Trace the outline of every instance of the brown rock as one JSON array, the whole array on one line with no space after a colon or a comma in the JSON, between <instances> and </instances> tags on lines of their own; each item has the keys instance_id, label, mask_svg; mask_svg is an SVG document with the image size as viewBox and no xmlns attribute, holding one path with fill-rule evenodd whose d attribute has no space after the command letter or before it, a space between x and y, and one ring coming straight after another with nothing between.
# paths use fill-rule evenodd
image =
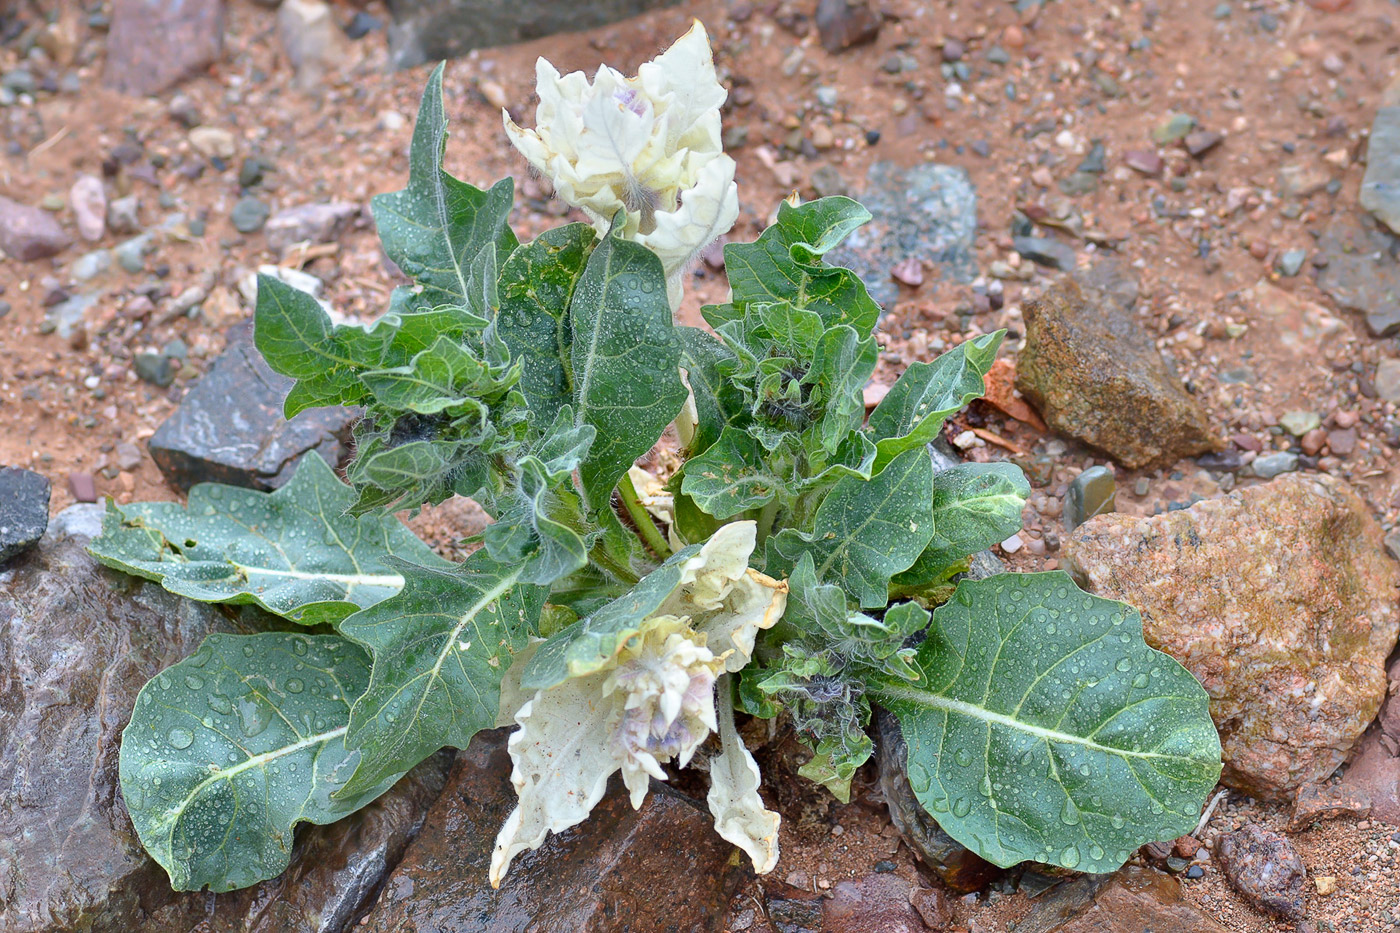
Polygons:
<instances>
[{"instance_id":1,"label":"brown rock","mask_svg":"<svg viewBox=\"0 0 1400 933\"><path fill-rule=\"evenodd\" d=\"M1307 876L1305 867L1286 839L1278 834L1247 823L1241 829L1221 837L1216 844L1216 861L1228 881L1244 898L1259 910L1287 919L1298 920L1304 918L1304 902L1303 891Z\"/></svg>"},{"instance_id":2,"label":"brown rock","mask_svg":"<svg viewBox=\"0 0 1400 933\"><path fill-rule=\"evenodd\" d=\"M828 53L836 54L848 48L872 42L876 39L882 24L882 16L865 0L819 0L816 10L815 19L821 43Z\"/></svg>"},{"instance_id":3,"label":"brown rock","mask_svg":"<svg viewBox=\"0 0 1400 933\"><path fill-rule=\"evenodd\" d=\"M293 245L304 242L314 244L334 242L360 214L359 205L345 202L332 203L308 204L282 210L273 215L263 227L268 247L282 254Z\"/></svg>"},{"instance_id":4,"label":"brown rock","mask_svg":"<svg viewBox=\"0 0 1400 933\"><path fill-rule=\"evenodd\" d=\"M1168 462L1220 448L1204 410L1182 387L1179 379L1132 312L1138 285L1124 265L1102 261L1091 269L1062 279L1039 299L1028 302L1024 309L1028 337L1016 365L1016 388L1041 412L1050 428L1101 449L1130 469Z\"/></svg>"},{"instance_id":5,"label":"brown rock","mask_svg":"<svg viewBox=\"0 0 1400 933\"><path fill-rule=\"evenodd\" d=\"M1364 794L1371 802L1370 818L1381 820L1400 827L1400 742L1378 728L1373 728L1366 733L1343 778L1342 787L1355 794Z\"/></svg>"},{"instance_id":6,"label":"brown rock","mask_svg":"<svg viewBox=\"0 0 1400 933\"><path fill-rule=\"evenodd\" d=\"M1218 132L1206 130L1194 130L1184 138L1183 143L1187 151L1192 157L1201 158L1221 143L1224 139L1223 135Z\"/></svg>"},{"instance_id":7,"label":"brown rock","mask_svg":"<svg viewBox=\"0 0 1400 933\"><path fill-rule=\"evenodd\" d=\"M72 472L67 475L69 489L75 500L80 503L94 503L98 500L95 485L95 480L92 474L84 472Z\"/></svg>"},{"instance_id":8,"label":"brown rock","mask_svg":"<svg viewBox=\"0 0 1400 933\"><path fill-rule=\"evenodd\" d=\"M517 857L500 889L492 889L486 877L496 834L515 804L506 745L507 730L482 733L457 758L447 786L362 928L367 933L408 933L451 930L455 933L500 933L529 930L533 933L607 933L624 930L685 933L722 930L726 907L748 867L733 847L714 833L709 811L665 785L654 783L642 809L634 811L618 783L581 826L549 837L542 847Z\"/></svg>"},{"instance_id":9,"label":"brown rock","mask_svg":"<svg viewBox=\"0 0 1400 933\"><path fill-rule=\"evenodd\" d=\"M1370 814L1372 807L1370 795L1364 789L1341 785L1331 785L1325 786L1312 784L1300 787L1295 795L1294 808L1288 827L1290 832L1299 832L1315 822L1342 817L1365 818Z\"/></svg>"},{"instance_id":10,"label":"brown rock","mask_svg":"<svg viewBox=\"0 0 1400 933\"><path fill-rule=\"evenodd\" d=\"M1344 481L1327 475L1291 474L1174 512L1143 519L1118 514L1096 517L1079 528L1064 549L1070 566L1094 593L1126 601L1142 610L1146 641L1180 661L1202 682L1211 697L1211 713L1221 734L1225 766L1222 782L1264 799L1288 799L1299 786L1323 781L1340 765L1377 711L1386 693L1385 658L1395 644L1400 617L1394 595L1400 585L1400 568L1383 553L1381 530L1365 504Z\"/></svg>"},{"instance_id":11,"label":"brown rock","mask_svg":"<svg viewBox=\"0 0 1400 933\"><path fill-rule=\"evenodd\" d=\"M1016 927L1017 933L1152 933L1225 933L1226 928L1183 897L1180 884L1174 877L1145 867L1129 866L1110 876L1088 876L1063 883L1038 899L1035 907Z\"/></svg>"},{"instance_id":12,"label":"brown rock","mask_svg":"<svg viewBox=\"0 0 1400 933\"><path fill-rule=\"evenodd\" d=\"M223 0L113 0L111 25L107 42L106 82L117 90L134 95L157 95L199 72L222 57L224 21Z\"/></svg>"},{"instance_id":13,"label":"brown rock","mask_svg":"<svg viewBox=\"0 0 1400 933\"><path fill-rule=\"evenodd\" d=\"M1164 160L1153 150L1127 150L1123 156L1124 164L1144 175L1153 176L1160 174L1164 166Z\"/></svg>"},{"instance_id":14,"label":"brown rock","mask_svg":"<svg viewBox=\"0 0 1400 933\"><path fill-rule=\"evenodd\" d=\"M883 933L924 933L925 924L911 902L920 887L891 873L870 875L858 881L842 881L833 886L831 899L825 901L823 933L869 933L875 929Z\"/></svg>"},{"instance_id":15,"label":"brown rock","mask_svg":"<svg viewBox=\"0 0 1400 933\"><path fill-rule=\"evenodd\" d=\"M0 251L19 261L26 262L50 257L67 248L71 243L71 239L49 213L39 208L22 204L0 196Z\"/></svg>"},{"instance_id":16,"label":"brown rock","mask_svg":"<svg viewBox=\"0 0 1400 933\"><path fill-rule=\"evenodd\" d=\"M908 258L898 263L891 268L891 276L895 281L912 288L917 288L923 284L924 278L922 266L917 258Z\"/></svg>"}]
</instances>

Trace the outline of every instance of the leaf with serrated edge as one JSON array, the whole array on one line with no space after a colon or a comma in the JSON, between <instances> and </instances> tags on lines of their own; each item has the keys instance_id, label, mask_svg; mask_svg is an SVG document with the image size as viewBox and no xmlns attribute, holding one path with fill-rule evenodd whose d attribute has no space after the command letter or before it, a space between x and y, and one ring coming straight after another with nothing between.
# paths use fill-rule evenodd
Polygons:
<instances>
[{"instance_id":1,"label":"leaf with serrated edge","mask_svg":"<svg viewBox=\"0 0 1400 933\"><path fill-rule=\"evenodd\" d=\"M862 281L850 270L826 264L821 257L872 216L859 203L843 197L827 197L795 207L785 202L780 204L777 220L754 243L725 245L724 251L726 267L735 307L759 302L790 301L797 308L817 312L828 325L849 324L862 336L868 335L877 324L881 308L868 295ZM724 306L705 308L706 320L715 326L734 314Z\"/></svg>"},{"instance_id":2,"label":"leaf with serrated edge","mask_svg":"<svg viewBox=\"0 0 1400 933\"><path fill-rule=\"evenodd\" d=\"M947 570L970 555L1007 539L1022 527L1022 512L1030 487L1021 469L1011 462L958 464L935 474L933 480L934 535L928 546L912 567L894 577L894 584L909 586L941 581L947 576Z\"/></svg>"},{"instance_id":3,"label":"leaf with serrated edge","mask_svg":"<svg viewBox=\"0 0 1400 933\"><path fill-rule=\"evenodd\" d=\"M403 582L401 571L389 563L394 555L432 568L449 566L392 516L346 516L356 497L315 453L304 456L290 482L272 493L210 483L193 486L186 507L175 503L139 503L121 506L109 501L101 535L92 541L88 550L104 565L160 582L168 591L200 601L255 605L304 625L334 622L397 593Z\"/></svg>"},{"instance_id":4,"label":"leaf with serrated edge","mask_svg":"<svg viewBox=\"0 0 1400 933\"><path fill-rule=\"evenodd\" d=\"M288 868L297 822L327 824L350 814L388 789L403 772L386 773L381 781L352 796L338 793L361 757L343 745L351 703L369 681L369 660L359 647L339 636L265 633L251 636L211 635L194 654L159 674L143 687L122 737L119 767L124 802L144 847L168 871L174 890L230 891L274 877Z\"/></svg>"},{"instance_id":5,"label":"leaf with serrated edge","mask_svg":"<svg viewBox=\"0 0 1400 933\"><path fill-rule=\"evenodd\" d=\"M514 196L512 179L502 179L486 192L455 179L442 168L447 132L442 86L443 65L432 72L423 94L410 148L408 186L401 191L374 196L370 204L385 253L403 272L423 287L420 302L429 306L446 304L470 309L474 303L471 293L485 294L486 286L474 288L473 265L482 249L494 243L497 263L504 262L518 244L507 223Z\"/></svg>"},{"instance_id":6,"label":"leaf with serrated edge","mask_svg":"<svg viewBox=\"0 0 1400 933\"><path fill-rule=\"evenodd\" d=\"M681 490L712 517L723 521L750 509L762 506L773 500L781 489L782 480L766 471L763 453L758 443L745 431L727 426L718 440L703 453L686 461Z\"/></svg>"},{"instance_id":7,"label":"leaf with serrated edge","mask_svg":"<svg viewBox=\"0 0 1400 933\"><path fill-rule=\"evenodd\" d=\"M948 417L984 393L984 377L993 362L1004 332L998 331L965 342L930 363L915 363L909 366L869 416L869 428L877 442L876 471L904 451L924 445L934 439Z\"/></svg>"},{"instance_id":8,"label":"leaf with serrated edge","mask_svg":"<svg viewBox=\"0 0 1400 933\"><path fill-rule=\"evenodd\" d=\"M889 577L908 568L925 548L934 532L929 492L933 474L931 460L925 449L907 451L868 481L846 476L836 483L816 511L811 535L788 529L768 539L767 571L777 577L789 573L805 552L813 556L818 581L840 584L863 607L883 607L887 601Z\"/></svg>"},{"instance_id":9,"label":"leaf with serrated edge","mask_svg":"<svg viewBox=\"0 0 1400 933\"><path fill-rule=\"evenodd\" d=\"M645 247L610 234L596 246L574 291L570 308L573 330L571 353L575 410L578 423L592 425L598 434L579 472L588 509L606 509L612 488L638 457L650 450L685 402L688 393L678 374L682 353L672 325L664 273L659 259Z\"/></svg>"},{"instance_id":10,"label":"leaf with serrated edge","mask_svg":"<svg viewBox=\"0 0 1400 933\"><path fill-rule=\"evenodd\" d=\"M1209 715L1207 694L1185 668L1143 642L1140 613L1127 605L1082 593L1066 573L1005 574L960 584L952 600L936 610L931 632L916 656L923 684L871 684L873 697L899 717L908 747L908 778L917 798L946 832L988 861L1003 867L1030 860L1093 873L1113 872L1143 843L1177 837L1194 829L1202 802L1221 774L1220 743Z\"/></svg>"},{"instance_id":11,"label":"leaf with serrated edge","mask_svg":"<svg viewBox=\"0 0 1400 933\"><path fill-rule=\"evenodd\" d=\"M388 774L404 771L444 746L464 748L479 730L491 728L498 717L500 683L513 658L534 631L544 600L544 589L517 583L521 568L500 565L484 550L477 550L456 570L443 571L400 564L406 582L400 594L346 619L340 627L346 635L368 648L374 659L369 685L353 706L346 743L365 755L355 774L340 794L354 794L375 785Z\"/></svg>"}]
</instances>

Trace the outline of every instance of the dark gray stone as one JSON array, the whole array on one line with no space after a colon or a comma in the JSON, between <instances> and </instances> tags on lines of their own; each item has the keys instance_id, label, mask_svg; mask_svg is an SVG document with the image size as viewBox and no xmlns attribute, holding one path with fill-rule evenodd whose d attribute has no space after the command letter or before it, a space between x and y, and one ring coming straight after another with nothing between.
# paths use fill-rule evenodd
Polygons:
<instances>
[{"instance_id":1,"label":"dark gray stone","mask_svg":"<svg viewBox=\"0 0 1400 933\"><path fill-rule=\"evenodd\" d=\"M34 472L14 467L0 467L0 565L39 542L47 526L51 486L46 478Z\"/></svg>"},{"instance_id":2,"label":"dark gray stone","mask_svg":"<svg viewBox=\"0 0 1400 933\"><path fill-rule=\"evenodd\" d=\"M1066 531L1070 532L1093 516L1114 511L1116 507L1116 482L1113 469L1103 466L1094 466L1081 472L1070 484L1064 502L1063 521Z\"/></svg>"},{"instance_id":3,"label":"dark gray stone","mask_svg":"<svg viewBox=\"0 0 1400 933\"><path fill-rule=\"evenodd\" d=\"M882 24L882 15L866 0L819 0L814 15L821 43L829 54L836 54L848 48L873 42L877 37Z\"/></svg>"},{"instance_id":4,"label":"dark gray stone","mask_svg":"<svg viewBox=\"0 0 1400 933\"><path fill-rule=\"evenodd\" d=\"M1382 230L1368 218L1359 223L1338 223L1327 229L1319 239L1317 253L1325 263L1317 278L1319 287L1330 295L1340 306L1363 314L1368 328L1375 337L1391 336L1400 330L1400 258L1400 239Z\"/></svg>"},{"instance_id":5,"label":"dark gray stone","mask_svg":"<svg viewBox=\"0 0 1400 933\"><path fill-rule=\"evenodd\" d=\"M655 8L674 5L679 0L591 0L579 3L562 3L557 0L387 0L393 20L388 29L391 65L399 69L415 67L429 61L462 56L474 49L522 42L558 33L585 30L635 16Z\"/></svg>"},{"instance_id":6,"label":"dark gray stone","mask_svg":"<svg viewBox=\"0 0 1400 933\"><path fill-rule=\"evenodd\" d=\"M39 208L22 204L0 196L0 250L15 260L26 262L50 257L64 250L71 244L71 240L50 213Z\"/></svg>"},{"instance_id":7,"label":"dark gray stone","mask_svg":"<svg viewBox=\"0 0 1400 933\"><path fill-rule=\"evenodd\" d=\"M200 72L221 58L223 49L224 11L223 0L114 0L111 7L111 27L107 38L106 83L121 92L136 95L157 94Z\"/></svg>"},{"instance_id":8,"label":"dark gray stone","mask_svg":"<svg viewBox=\"0 0 1400 933\"><path fill-rule=\"evenodd\" d=\"M934 262L935 272L957 282L970 283L976 274L973 246L976 230L976 192L964 168L927 162L905 170L886 160L872 164L860 201L871 213L874 220L850 235L844 243L825 257L830 263L851 268L861 276L874 300L889 308L898 298L898 285L888 277L890 268L909 258Z\"/></svg>"},{"instance_id":9,"label":"dark gray stone","mask_svg":"<svg viewBox=\"0 0 1400 933\"><path fill-rule=\"evenodd\" d=\"M1381 106L1377 111L1371 130L1367 151L1367 167L1359 195L1360 204L1396 233L1400 233L1400 106Z\"/></svg>"},{"instance_id":10,"label":"dark gray stone","mask_svg":"<svg viewBox=\"0 0 1400 933\"><path fill-rule=\"evenodd\" d=\"M152 436L148 445L153 458L169 483L182 491L199 482L218 482L259 489L275 489L289 480L300 457L313 449L334 467L348 455L350 430L358 415L348 408L316 408L301 413L289 421L283 418L283 402L294 381L272 371L252 344L248 326L242 325L230 334L228 349L217 359L208 373L187 392L179 408Z\"/></svg>"},{"instance_id":11,"label":"dark gray stone","mask_svg":"<svg viewBox=\"0 0 1400 933\"><path fill-rule=\"evenodd\" d=\"M1076 254L1073 248L1054 239L1029 236L1013 237L1013 247L1024 257L1040 265L1059 270L1070 271L1076 267Z\"/></svg>"},{"instance_id":12,"label":"dark gray stone","mask_svg":"<svg viewBox=\"0 0 1400 933\"><path fill-rule=\"evenodd\" d=\"M267 222L270 212L270 207L264 202L254 197L246 196L236 202L230 213L230 220L232 224L239 232L247 234L256 232L262 229Z\"/></svg>"},{"instance_id":13,"label":"dark gray stone","mask_svg":"<svg viewBox=\"0 0 1400 933\"><path fill-rule=\"evenodd\" d=\"M160 387L167 387L173 383L175 375L175 369L170 359L160 353L142 352L135 355L133 362L133 368L139 378L148 383Z\"/></svg>"},{"instance_id":14,"label":"dark gray stone","mask_svg":"<svg viewBox=\"0 0 1400 933\"><path fill-rule=\"evenodd\" d=\"M361 928L366 933L618 933L625 930L652 933L718 933L723 930L727 904L748 872L747 861L713 831L713 819L705 808L666 785L654 782L641 810L633 810L618 781L582 825L549 837L540 848L517 856L499 890L488 884L488 869L497 832L516 803L506 746L508 729L479 733L458 756L447 785L428 816L423 831L409 849Z\"/></svg>"}]
</instances>

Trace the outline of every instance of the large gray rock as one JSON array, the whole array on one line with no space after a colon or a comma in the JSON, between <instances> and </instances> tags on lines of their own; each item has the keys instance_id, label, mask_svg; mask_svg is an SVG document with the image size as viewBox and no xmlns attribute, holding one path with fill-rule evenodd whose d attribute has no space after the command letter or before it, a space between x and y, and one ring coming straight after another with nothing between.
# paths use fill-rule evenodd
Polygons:
<instances>
[{"instance_id":1,"label":"large gray rock","mask_svg":"<svg viewBox=\"0 0 1400 933\"><path fill-rule=\"evenodd\" d=\"M289 479L302 455L314 450L335 467L348 455L350 430L358 415L350 409L336 407L310 409L287 421L283 416L283 403L294 381L271 370L251 341L249 328L242 324L230 333L228 349L217 359L209 372L187 393L176 411L147 442L153 459L171 485L183 491L198 482L217 482L265 490L278 488Z\"/></svg>"},{"instance_id":2,"label":"large gray rock","mask_svg":"<svg viewBox=\"0 0 1400 933\"><path fill-rule=\"evenodd\" d=\"M1326 263L1318 275L1318 285L1343 308L1361 313L1372 335L1379 337L1391 336L1400 330L1400 238L1391 235L1368 217L1357 223L1337 222L1327 229L1318 240L1317 255Z\"/></svg>"},{"instance_id":3,"label":"large gray rock","mask_svg":"<svg viewBox=\"0 0 1400 933\"><path fill-rule=\"evenodd\" d=\"M224 0L113 0L111 26L108 34L105 79L108 85L122 92L137 95L157 94L200 72L223 56Z\"/></svg>"},{"instance_id":4,"label":"large gray rock","mask_svg":"<svg viewBox=\"0 0 1400 933\"><path fill-rule=\"evenodd\" d=\"M31 471L12 467L0 467L0 565L36 544L44 533L48 522L48 511L51 489L49 481L45 477Z\"/></svg>"},{"instance_id":5,"label":"large gray rock","mask_svg":"<svg viewBox=\"0 0 1400 933\"><path fill-rule=\"evenodd\" d=\"M1369 136L1367 152L1367 168L1359 194L1360 204L1396 233L1400 233L1400 81L1395 81L1382 94Z\"/></svg>"},{"instance_id":6,"label":"large gray rock","mask_svg":"<svg viewBox=\"0 0 1400 933\"><path fill-rule=\"evenodd\" d=\"M1360 497L1342 480L1326 475L1291 474L1177 511L1147 518L1118 514L1097 516L1076 530L1063 552L1070 568L1093 593L1122 601L1141 609L1146 642L1179 660L1200 681L1211 698L1210 711L1222 739L1225 783L1262 799L1287 800L1302 786L1326 780L1346 758L1387 695L1385 663L1400 630L1400 567L1383 552L1381 529Z\"/></svg>"},{"instance_id":7,"label":"large gray rock","mask_svg":"<svg viewBox=\"0 0 1400 933\"><path fill-rule=\"evenodd\" d=\"M388 29L391 62L395 68L410 68L432 60L459 57L474 49L522 42L558 33L585 30L638 15L651 9L673 5L679 0L581 0L564 4L556 0L387 0L394 21Z\"/></svg>"},{"instance_id":8,"label":"large gray rock","mask_svg":"<svg viewBox=\"0 0 1400 933\"><path fill-rule=\"evenodd\" d=\"M627 930L650 933L716 933L724 929L725 908L746 874L748 861L713 831L713 819L703 806L655 781L641 810L633 810L618 782L582 825L549 837L541 848L518 856L499 889L492 888L486 878L497 831L517 802L510 781L511 763L506 751L507 729L479 734L458 756L445 790L361 929L366 933L607 933Z\"/></svg>"},{"instance_id":9,"label":"large gray rock","mask_svg":"<svg viewBox=\"0 0 1400 933\"><path fill-rule=\"evenodd\" d=\"M933 262L941 275L957 282L970 282L976 275L973 247L977 224L975 190L964 168L926 162L904 170L889 160L872 164L860 201L872 214L873 221L853 232L842 245L827 255L828 262L850 268L860 275L874 300L889 308L899 296L898 286L891 277L891 268L907 259Z\"/></svg>"},{"instance_id":10,"label":"large gray rock","mask_svg":"<svg viewBox=\"0 0 1400 933\"><path fill-rule=\"evenodd\" d=\"M450 757L439 755L420 766L380 800L336 825L305 829L299 836L291 867L282 877L230 895L174 894L165 873L142 851L123 805L118 782L118 745L139 689L153 674L191 653L210 632L248 631L247 625L269 622L244 613L242 623L211 606L173 596L155 584L102 568L85 552L86 541L100 529L101 505L77 505L57 515L41 545L0 570L0 789L0 929L8 933L183 933L194 929L206 933L342 933L363 913L398 860L444 782Z\"/></svg>"}]
</instances>

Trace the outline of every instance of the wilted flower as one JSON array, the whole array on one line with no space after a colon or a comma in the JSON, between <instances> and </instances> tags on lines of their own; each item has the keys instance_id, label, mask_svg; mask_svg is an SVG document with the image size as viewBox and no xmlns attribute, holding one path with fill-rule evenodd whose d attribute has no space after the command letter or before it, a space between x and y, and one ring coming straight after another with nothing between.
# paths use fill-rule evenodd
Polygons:
<instances>
[{"instance_id":1,"label":"wilted flower","mask_svg":"<svg viewBox=\"0 0 1400 933\"><path fill-rule=\"evenodd\" d=\"M721 734L721 752L711 763L712 789L709 799L719 833L749 853L759 871L769 871L776 862L778 815L762 808L756 764L735 733L726 695L717 713L715 684L720 675L740 670L748 663L758 631L774 625L786 606L786 585L746 567L755 542L755 522L736 522L722 528L697 552L680 564L679 584L653 614L637 622L634 634L624 640L612 656L552 686L527 693L521 690L519 671L529 657L518 660L502 687L502 712L519 726L508 744L519 803L499 833L490 871L492 884L499 884L515 854L539 846L549 832L558 832L580 823L603 796L609 777L620 770L634 808L643 804L651 779L666 780L661 765L672 762L685 766L712 731Z\"/></svg>"},{"instance_id":2,"label":"wilted flower","mask_svg":"<svg viewBox=\"0 0 1400 933\"><path fill-rule=\"evenodd\" d=\"M673 309L680 302L682 272L699 252L731 228L739 215L734 161L722 151L719 108L728 94L717 80L707 34L697 20L688 33L654 60L640 66L638 75L630 78L603 64L590 83L581 71L563 76L545 59L538 59L536 129L521 129L504 113L504 124L511 141L541 173L550 178L560 198L588 214L600 234L606 233L619 211L626 211L624 235L645 245L661 256Z\"/></svg>"}]
</instances>

